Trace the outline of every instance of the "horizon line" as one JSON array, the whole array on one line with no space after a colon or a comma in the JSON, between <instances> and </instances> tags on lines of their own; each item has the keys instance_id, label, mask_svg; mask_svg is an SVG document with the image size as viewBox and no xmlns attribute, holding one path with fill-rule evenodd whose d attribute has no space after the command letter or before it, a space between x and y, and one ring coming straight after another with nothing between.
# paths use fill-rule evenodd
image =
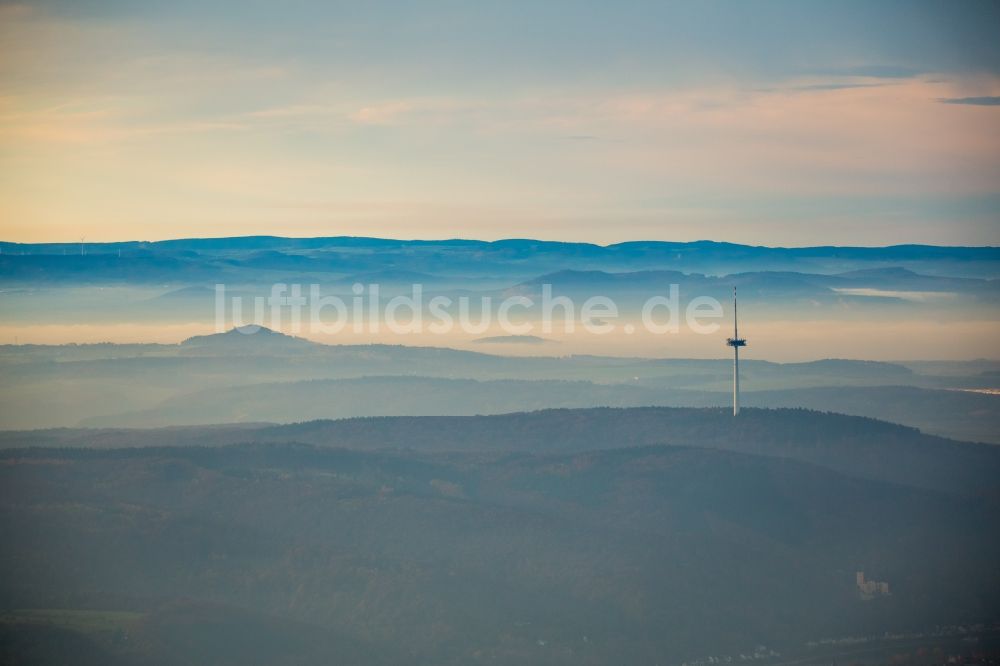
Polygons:
<instances>
[{"instance_id":1,"label":"horizon line","mask_svg":"<svg viewBox=\"0 0 1000 666\"><path fill-rule=\"evenodd\" d=\"M527 242L540 244L579 245L605 249L626 245L639 244L684 245L725 245L743 247L771 249L815 249L832 248L855 249L888 249L897 248L1000 249L1000 245L949 245L926 243L901 243L889 245L839 245L829 244L807 245L753 245L722 240L704 239L685 241L654 239L636 239L604 244L586 241L561 240L521 237L508 237L489 240L478 238L451 237L431 238L413 238L345 235L317 236L287 236L267 234L162 238L154 240L137 239L89 241L81 240L47 241L16 241L0 240L0 245L21 246L80 246L164 244L190 242L261 239L299 241L342 240L395 242L416 244L455 243L490 245L505 243Z\"/></svg>"}]
</instances>

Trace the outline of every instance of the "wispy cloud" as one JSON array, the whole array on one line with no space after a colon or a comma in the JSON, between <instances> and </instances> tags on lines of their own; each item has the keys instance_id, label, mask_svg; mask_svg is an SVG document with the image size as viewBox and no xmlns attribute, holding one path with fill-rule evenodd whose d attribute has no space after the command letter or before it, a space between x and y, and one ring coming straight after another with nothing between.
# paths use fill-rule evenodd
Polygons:
<instances>
[{"instance_id":1,"label":"wispy cloud","mask_svg":"<svg viewBox=\"0 0 1000 666\"><path fill-rule=\"evenodd\" d=\"M883 87L891 84L883 83L821 83L817 84L812 84L789 87L788 90L809 92L820 91L832 91L862 88L866 88Z\"/></svg>"},{"instance_id":2,"label":"wispy cloud","mask_svg":"<svg viewBox=\"0 0 1000 666\"><path fill-rule=\"evenodd\" d=\"M882 64L870 64L843 68L823 69L813 73L816 74L830 76L859 77L883 79L904 79L917 77L924 73L919 69L906 66Z\"/></svg>"},{"instance_id":3,"label":"wispy cloud","mask_svg":"<svg viewBox=\"0 0 1000 666\"><path fill-rule=\"evenodd\" d=\"M939 98L938 101L945 104L965 105L986 106L1000 106L1000 96L974 96L972 97L948 98Z\"/></svg>"},{"instance_id":4,"label":"wispy cloud","mask_svg":"<svg viewBox=\"0 0 1000 666\"><path fill-rule=\"evenodd\" d=\"M919 76L922 72L915 68L896 65L867 65L853 68L852 73L858 76L864 76L876 78L911 78Z\"/></svg>"}]
</instances>

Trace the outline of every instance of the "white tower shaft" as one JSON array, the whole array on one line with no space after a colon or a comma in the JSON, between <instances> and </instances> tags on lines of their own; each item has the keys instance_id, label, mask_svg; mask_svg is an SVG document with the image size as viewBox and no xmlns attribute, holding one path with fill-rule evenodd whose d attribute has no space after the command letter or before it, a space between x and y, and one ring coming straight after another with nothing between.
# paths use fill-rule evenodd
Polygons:
<instances>
[{"instance_id":1,"label":"white tower shaft","mask_svg":"<svg viewBox=\"0 0 1000 666\"><path fill-rule=\"evenodd\" d=\"M739 358L738 347L734 347L734 365L733 388L733 412L734 416L738 415L740 410L739 393Z\"/></svg>"},{"instance_id":2,"label":"white tower shaft","mask_svg":"<svg viewBox=\"0 0 1000 666\"><path fill-rule=\"evenodd\" d=\"M734 351L733 382L733 412L734 416L738 415L740 410L739 391L739 348L746 345L746 340L739 337L738 332L737 302L736 297L736 291L734 287L733 293L734 307L734 334L732 338L727 339L727 345L733 347Z\"/></svg>"},{"instance_id":3,"label":"white tower shaft","mask_svg":"<svg viewBox=\"0 0 1000 666\"><path fill-rule=\"evenodd\" d=\"M739 345L734 345L734 365L733 388L733 412L734 416L738 415L740 410L739 395ZM738 332L737 309L736 292L734 287L734 340L739 340Z\"/></svg>"}]
</instances>

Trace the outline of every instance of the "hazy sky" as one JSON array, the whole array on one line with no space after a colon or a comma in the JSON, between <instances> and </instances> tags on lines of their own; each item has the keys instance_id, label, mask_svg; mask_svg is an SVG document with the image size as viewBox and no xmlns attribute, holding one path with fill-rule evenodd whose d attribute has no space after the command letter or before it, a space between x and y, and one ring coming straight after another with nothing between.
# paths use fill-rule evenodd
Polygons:
<instances>
[{"instance_id":1,"label":"hazy sky","mask_svg":"<svg viewBox=\"0 0 1000 666\"><path fill-rule=\"evenodd\" d=\"M669 4L661 2L204 2L75 1L0 5L0 238L19 241L148 239L255 234L497 238L517 236L607 242L635 239L713 239L774 245L931 243L1000 245L1000 2L746 2Z\"/></svg>"}]
</instances>

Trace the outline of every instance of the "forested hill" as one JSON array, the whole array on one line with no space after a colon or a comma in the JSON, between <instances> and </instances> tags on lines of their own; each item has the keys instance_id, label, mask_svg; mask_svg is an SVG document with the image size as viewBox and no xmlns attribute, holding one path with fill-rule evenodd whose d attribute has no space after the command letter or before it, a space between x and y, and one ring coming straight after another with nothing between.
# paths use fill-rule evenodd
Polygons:
<instances>
[{"instance_id":1,"label":"forested hill","mask_svg":"<svg viewBox=\"0 0 1000 666\"><path fill-rule=\"evenodd\" d=\"M920 634L997 619L999 545L992 526L995 512L990 502L853 477L792 459L686 446L636 446L601 451L532 453L521 451L422 452L403 449L364 451L285 443L91 450L42 448L0 451L1 596L9 610L0 614L0 637L17 664L59 646L58 664L103 648L89 663L219 666L401 663L432 666L496 663L572 666L618 663L662 664L754 653L818 657L807 641L903 633ZM835 424L829 417L807 428L809 413L748 414L734 446L792 437L804 448L837 444L821 434ZM614 411L525 414L550 435L574 421L569 439L607 438L612 430L589 427ZM711 413L663 412L704 446L715 444ZM890 583L892 595L867 601L857 595L856 570ZM893 426L854 419L854 437L870 429L869 443L893 433ZM487 425L511 425L513 417L471 422L470 444ZM791 423L783 435L766 427L777 420ZM395 424L433 427L440 422L419 419ZM376 427L384 420L357 420L351 428ZM526 430L512 427L505 436L512 442Z\"/></svg>"},{"instance_id":2,"label":"forested hill","mask_svg":"<svg viewBox=\"0 0 1000 666\"><path fill-rule=\"evenodd\" d=\"M800 409L748 409L734 419L729 408L682 408L644 407L630 408L561 409L493 416L382 418L321 421L264 428L255 434L263 441L295 441L352 448L396 447L429 450L568 452L658 444L722 449L804 461L861 477L934 489L1000 497L1000 448L991 445L966 443L923 434L915 429L868 418Z\"/></svg>"},{"instance_id":3,"label":"forested hill","mask_svg":"<svg viewBox=\"0 0 1000 666\"><path fill-rule=\"evenodd\" d=\"M991 445L968 443L924 434L915 429L872 419L800 409L746 409L735 420L727 408L626 408L558 409L488 416L388 417L325 420L286 425L248 425L150 429L65 429L0 433L0 448L48 447L101 448L114 447L210 446L243 443L299 443L359 450L403 449L426 452L521 453L555 454L650 445L663 445L722 449L806 462L854 476L967 495L1000 497L996 480L1000 477L1000 448Z\"/></svg>"}]
</instances>

